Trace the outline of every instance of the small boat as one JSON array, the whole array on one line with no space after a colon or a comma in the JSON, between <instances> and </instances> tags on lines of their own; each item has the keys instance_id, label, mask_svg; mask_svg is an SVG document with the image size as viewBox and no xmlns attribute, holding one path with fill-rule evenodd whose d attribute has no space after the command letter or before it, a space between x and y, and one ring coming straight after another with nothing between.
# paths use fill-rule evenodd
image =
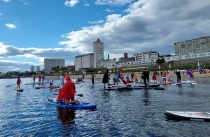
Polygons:
<instances>
[{"instance_id":1,"label":"small boat","mask_svg":"<svg viewBox=\"0 0 210 137\"><path fill-rule=\"evenodd\" d=\"M96 109L96 104L92 103L85 103L83 102L79 104L69 104L67 105L63 102L60 103L60 104L56 102L51 101L53 100L48 99L47 102L48 103L52 105L54 105L58 107L63 107L71 109Z\"/></svg>"},{"instance_id":2,"label":"small boat","mask_svg":"<svg viewBox=\"0 0 210 137\"><path fill-rule=\"evenodd\" d=\"M200 121L205 121L210 122L210 113L208 112L199 112L183 111L167 111L163 114L165 114L169 120L185 120Z\"/></svg>"}]
</instances>

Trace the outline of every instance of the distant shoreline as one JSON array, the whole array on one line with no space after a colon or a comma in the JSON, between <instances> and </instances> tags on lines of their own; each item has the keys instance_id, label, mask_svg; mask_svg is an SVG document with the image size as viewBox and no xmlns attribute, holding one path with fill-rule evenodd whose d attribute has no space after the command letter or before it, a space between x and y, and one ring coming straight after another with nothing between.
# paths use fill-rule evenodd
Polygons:
<instances>
[{"instance_id":1,"label":"distant shoreline","mask_svg":"<svg viewBox=\"0 0 210 137\"><path fill-rule=\"evenodd\" d=\"M198 72L194 72L194 76L195 78L198 77L210 77L210 73L205 73L201 74ZM82 77L82 75L74 75L72 74L70 75L71 79L83 78ZM45 79L58 79L59 81L59 76L45 76ZM170 71L167 75L167 77L176 77L175 73L172 71ZM101 79L103 78L103 74L93 74L95 75L95 79ZM135 72L135 74L139 79L141 76L141 72ZM87 74L86 76L85 74L85 79L91 79L91 74ZM3 78L1 77L0 79L13 79L18 77L9 77ZM110 78L113 78L115 74L113 73L111 73L110 76ZM187 77L185 72L184 76L182 73L182 77ZM31 77L19 77L22 78L33 78ZM153 72L150 72L150 76L152 76ZM124 75L125 77L125 72Z\"/></svg>"},{"instance_id":2,"label":"distant shoreline","mask_svg":"<svg viewBox=\"0 0 210 137\"><path fill-rule=\"evenodd\" d=\"M201 74L198 72L194 72L194 76L195 78L198 77L210 77L210 73L205 73ZM70 75L71 79L83 78L82 77L82 75L71 75L73 74ZM175 73L172 71L170 71L167 75L167 77L176 77ZM95 75L95 79L101 79L103 78L103 74L93 74ZM46 76L46 79L50 79L51 78L55 79L59 79L58 76ZM138 78L141 77L141 72L135 72L135 74ZM91 74L87 74L86 76L85 74L85 79L91 79ZM115 74L113 72L111 75L110 73L110 78L113 78ZM184 75L182 73L182 77L188 77L190 76L186 76L186 72ZM153 72L150 72L150 76L152 76ZM125 77L125 72L124 75Z\"/></svg>"}]
</instances>

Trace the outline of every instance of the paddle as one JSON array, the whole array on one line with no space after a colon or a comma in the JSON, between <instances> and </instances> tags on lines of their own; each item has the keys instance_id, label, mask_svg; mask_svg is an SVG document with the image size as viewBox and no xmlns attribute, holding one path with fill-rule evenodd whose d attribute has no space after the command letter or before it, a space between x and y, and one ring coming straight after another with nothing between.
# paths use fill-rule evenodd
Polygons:
<instances>
[{"instance_id":1,"label":"paddle","mask_svg":"<svg viewBox=\"0 0 210 137\"><path fill-rule=\"evenodd\" d=\"M12 84L7 86L8 87L15 85L17 84Z\"/></svg>"},{"instance_id":2,"label":"paddle","mask_svg":"<svg viewBox=\"0 0 210 137\"><path fill-rule=\"evenodd\" d=\"M83 94L75 94L76 96L83 97ZM54 95L58 95L56 92Z\"/></svg>"}]
</instances>

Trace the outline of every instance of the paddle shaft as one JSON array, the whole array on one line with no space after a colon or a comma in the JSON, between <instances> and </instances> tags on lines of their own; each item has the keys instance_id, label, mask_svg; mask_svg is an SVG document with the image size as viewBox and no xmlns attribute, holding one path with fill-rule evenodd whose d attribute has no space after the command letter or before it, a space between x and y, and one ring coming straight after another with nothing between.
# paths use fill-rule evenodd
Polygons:
<instances>
[{"instance_id":1,"label":"paddle shaft","mask_svg":"<svg viewBox=\"0 0 210 137\"><path fill-rule=\"evenodd\" d=\"M83 97L83 94L75 94L76 96ZM58 95L56 92L54 95Z\"/></svg>"}]
</instances>

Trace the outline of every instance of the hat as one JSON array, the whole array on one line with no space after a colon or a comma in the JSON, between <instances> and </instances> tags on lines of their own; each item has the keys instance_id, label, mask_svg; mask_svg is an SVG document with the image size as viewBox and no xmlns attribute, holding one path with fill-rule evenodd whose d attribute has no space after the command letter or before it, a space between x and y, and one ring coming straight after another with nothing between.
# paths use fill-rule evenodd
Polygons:
<instances>
[{"instance_id":1,"label":"hat","mask_svg":"<svg viewBox=\"0 0 210 137\"><path fill-rule=\"evenodd\" d=\"M70 80L71 79L69 75L67 75L66 78L66 80Z\"/></svg>"}]
</instances>

